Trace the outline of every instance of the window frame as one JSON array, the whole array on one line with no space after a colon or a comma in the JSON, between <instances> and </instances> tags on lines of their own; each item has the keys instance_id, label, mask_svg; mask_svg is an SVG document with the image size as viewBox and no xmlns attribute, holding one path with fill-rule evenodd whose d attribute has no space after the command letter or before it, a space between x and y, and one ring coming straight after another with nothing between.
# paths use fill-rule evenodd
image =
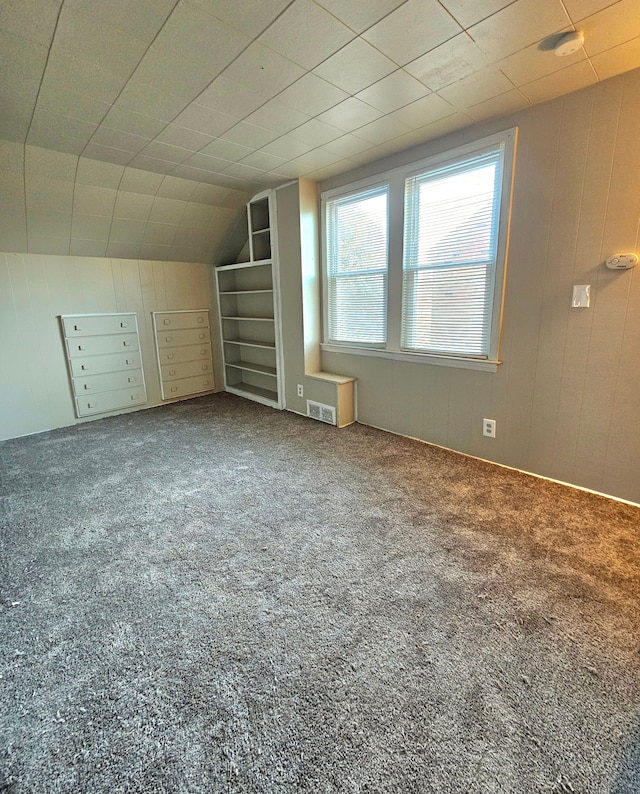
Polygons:
<instances>
[{"instance_id":1,"label":"window frame","mask_svg":"<svg viewBox=\"0 0 640 794\"><path fill-rule=\"evenodd\" d=\"M499 351L506 276L517 136L517 126L448 150L442 151L416 161L412 161L364 179L322 192L321 196L323 309L323 331L321 349L326 352L345 353L446 366L496 372L500 362ZM489 354L485 357L404 350L401 345L405 181L415 176L452 165L498 147L503 147L501 198L498 219L497 252L494 280ZM328 201L388 184L388 212L387 344L379 347L363 346L353 343L332 342L328 340L328 310L326 228L326 207Z\"/></svg>"}]
</instances>

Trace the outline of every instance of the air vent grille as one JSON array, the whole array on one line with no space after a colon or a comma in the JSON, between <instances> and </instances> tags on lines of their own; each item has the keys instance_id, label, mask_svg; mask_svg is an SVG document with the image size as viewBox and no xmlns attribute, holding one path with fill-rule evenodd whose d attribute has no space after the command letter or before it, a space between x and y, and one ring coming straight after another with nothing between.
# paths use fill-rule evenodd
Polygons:
<instances>
[{"instance_id":1,"label":"air vent grille","mask_svg":"<svg viewBox=\"0 0 640 794\"><path fill-rule=\"evenodd\" d=\"M307 400L307 416L332 425L336 425L336 411L335 407Z\"/></svg>"}]
</instances>

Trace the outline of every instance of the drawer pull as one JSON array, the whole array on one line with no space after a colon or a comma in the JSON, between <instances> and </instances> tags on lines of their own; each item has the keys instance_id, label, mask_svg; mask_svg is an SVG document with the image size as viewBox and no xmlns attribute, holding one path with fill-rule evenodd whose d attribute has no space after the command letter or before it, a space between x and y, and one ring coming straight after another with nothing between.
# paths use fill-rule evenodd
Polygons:
<instances>
[{"instance_id":1,"label":"drawer pull","mask_svg":"<svg viewBox=\"0 0 640 794\"><path fill-rule=\"evenodd\" d=\"M84 387L82 387L86 390L88 390L92 387L88 384L84 384Z\"/></svg>"},{"instance_id":2,"label":"drawer pull","mask_svg":"<svg viewBox=\"0 0 640 794\"><path fill-rule=\"evenodd\" d=\"M204 333L200 333L202 334L199 334L199 338L202 339L206 338Z\"/></svg>"},{"instance_id":3,"label":"drawer pull","mask_svg":"<svg viewBox=\"0 0 640 794\"><path fill-rule=\"evenodd\" d=\"M172 359L174 358L174 354L172 353L168 353L167 355L167 359Z\"/></svg>"},{"instance_id":4,"label":"drawer pull","mask_svg":"<svg viewBox=\"0 0 640 794\"><path fill-rule=\"evenodd\" d=\"M121 322L120 325L121 328L126 328L128 327L128 323L126 322Z\"/></svg>"},{"instance_id":5,"label":"drawer pull","mask_svg":"<svg viewBox=\"0 0 640 794\"><path fill-rule=\"evenodd\" d=\"M208 370L208 366L207 364L203 364L201 368L202 368L202 371L206 371Z\"/></svg>"},{"instance_id":6,"label":"drawer pull","mask_svg":"<svg viewBox=\"0 0 640 794\"><path fill-rule=\"evenodd\" d=\"M86 364L82 364L81 366L81 370L86 371L90 370L89 369L89 368Z\"/></svg>"},{"instance_id":7,"label":"drawer pull","mask_svg":"<svg viewBox=\"0 0 640 794\"><path fill-rule=\"evenodd\" d=\"M175 369L173 369L169 371L169 375L172 376L176 374L176 373Z\"/></svg>"},{"instance_id":8,"label":"drawer pull","mask_svg":"<svg viewBox=\"0 0 640 794\"><path fill-rule=\"evenodd\" d=\"M166 336L165 339L166 342L170 342L172 341L172 337L170 336Z\"/></svg>"},{"instance_id":9,"label":"drawer pull","mask_svg":"<svg viewBox=\"0 0 640 794\"><path fill-rule=\"evenodd\" d=\"M77 348L80 351L86 350L86 346L84 345L78 345Z\"/></svg>"},{"instance_id":10,"label":"drawer pull","mask_svg":"<svg viewBox=\"0 0 640 794\"><path fill-rule=\"evenodd\" d=\"M78 325L74 325L74 330L76 331L80 331L83 329Z\"/></svg>"},{"instance_id":11,"label":"drawer pull","mask_svg":"<svg viewBox=\"0 0 640 794\"><path fill-rule=\"evenodd\" d=\"M204 319L203 317L198 317L197 320L198 323L203 323Z\"/></svg>"},{"instance_id":12,"label":"drawer pull","mask_svg":"<svg viewBox=\"0 0 640 794\"><path fill-rule=\"evenodd\" d=\"M172 391L170 392L176 392L177 390L177 386L172 386L170 390Z\"/></svg>"},{"instance_id":13,"label":"drawer pull","mask_svg":"<svg viewBox=\"0 0 640 794\"><path fill-rule=\"evenodd\" d=\"M135 362L133 360L129 359L125 359L126 366L127 365L131 365Z\"/></svg>"},{"instance_id":14,"label":"drawer pull","mask_svg":"<svg viewBox=\"0 0 640 794\"><path fill-rule=\"evenodd\" d=\"M128 377L128 382L131 383L136 382L136 380L137 380L135 376L130 376L132 377Z\"/></svg>"},{"instance_id":15,"label":"drawer pull","mask_svg":"<svg viewBox=\"0 0 640 794\"><path fill-rule=\"evenodd\" d=\"M165 325L169 325L171 324L171 320L167 318L163 321L164 326Z\"/></svg>"},{"instance_id":16,"label":"drawer pull","mask_svg":"<svg viewBox=\"0 0 640 794\"><path fill-rule=\"evenodd\" d=\"M138 399L138 394L132 394L131 396L131 400L135 400Z\"/></svg>"},{"instance_id":17,"label":"drawer pull","mask_svg":"<svg viewBox=\"0 0 640 794\"><path fill-rule=\"evenodd\" d=\"M200 353L201 353L202 356L206 355L206 349L201 349Z\"/></svg>"},{"instance_id":18,"label":"drawer pull","mask_svg":"<svg viewBox=\"0 0 640 794\"><path fill-rule=\"evenodd\" d=\"M131 346L131 342L130 342L126 340L122 342L124 347L128 347Z\"/></svg>"},{"instance_id":19,"label":"drawer pull","mask_svg":"<svg viewBox=\"0 0 640 794\"><path fill-rule=\"evenodd\" d=\"M90 408L94 408L96 404L94 403L88 402L87 404L87 408L92 409Z\"/></svg>"}]
</instances>

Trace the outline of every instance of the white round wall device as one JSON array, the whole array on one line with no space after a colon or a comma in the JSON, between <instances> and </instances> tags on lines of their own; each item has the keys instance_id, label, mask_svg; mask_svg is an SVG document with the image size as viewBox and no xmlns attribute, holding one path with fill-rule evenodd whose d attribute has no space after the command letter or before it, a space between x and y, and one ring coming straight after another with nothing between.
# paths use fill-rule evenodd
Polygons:
<instances>
[{"instance_id":1,"label":"white round wall device","mask_svg":"<svg viewBox=\"0 0 640 794\"><path fill-rule=\"evenodd\" d=\"M570 55L578 51L584 45L584 35L578 31L570 31L562 36L558 41L554 49L555 55L562 57Z\"/></svg>"},{"instance_id":2,"label":"white round wall device","mask_svg":"<svg viewBox=\"0 0 640 794\"><path fill-rule=\"evenodd\" d=\"M606 268L614 270L627 270L633 268L638 262L638 255L634 253L627 253L625 254L616 254L609 257L606 261Z\"/></svg>"}]
</instances>

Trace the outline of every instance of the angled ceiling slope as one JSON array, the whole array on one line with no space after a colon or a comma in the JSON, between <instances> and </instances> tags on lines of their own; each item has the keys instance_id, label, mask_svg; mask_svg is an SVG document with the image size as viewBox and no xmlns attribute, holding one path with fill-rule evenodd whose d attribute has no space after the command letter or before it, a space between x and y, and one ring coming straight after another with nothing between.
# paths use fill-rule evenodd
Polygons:
<instances>
[{"instance_id":1,"label":"angled ceiling slope","mask_svg":"<svg viewBox=\"0 0 640 794\"><path fill-rule=\"evenodd\" d=\"M4 0L0 9L0 48L3 78L0 96L0 139L175 179L214 185L242 197L299 176L320 180L457 129L550 99L640 66L640 4L635 0L285 0L49 0ZM584 33L585 45L566 58L556 57L552 46L563 33L577 29Z\"/></svg>"}]
</instances>

